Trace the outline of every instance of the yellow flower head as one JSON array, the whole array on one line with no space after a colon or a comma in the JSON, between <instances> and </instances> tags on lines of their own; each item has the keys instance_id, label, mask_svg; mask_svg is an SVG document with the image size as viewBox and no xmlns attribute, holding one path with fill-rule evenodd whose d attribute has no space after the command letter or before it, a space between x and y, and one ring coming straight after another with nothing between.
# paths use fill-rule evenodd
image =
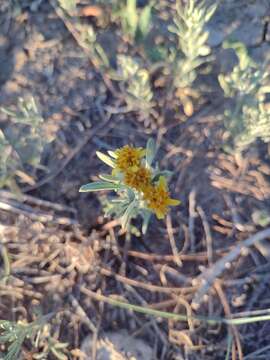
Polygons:
<instances>
[{"instance_id":1,"label":"yellow flower head","mask_svg":"<svg viewBox=\"0 0 270 360\"><path fill-rule=\"evenodd\" d=\"M157 185L153 186L153 185L148 186L144 193L144 198L146 202L149 209L153 211L156 215L158 219L163 219L167 213L168 211L168 206L175 206L180 204L180 201L175 199L170 198L170 195L168 191L167 183L165 178L161 176Z\"/></svg>"},{"instance_id":2,"label":"yellow flower head","mask_svg":"<svg viewBox=\"0 0 270 360\"><path fill-rule=\"evenodd\" d=\"M116 170L120 170L120 171L124 172L128 170L132 170L136 171L140 165L140 161L141 159L145 154L145 150L141 148L137 148L127 145L125 145L125 146L121 148L116 150L115 153L117 157L115 162L116 164Z\"/></svg>"},{"instance_id":3,"label":"yellow flower head","mask_svg":"<svg viewBox=\"0 0 270 360\"><path fill-rule=\"evenodd\" d=\"M136 189L136 190L144 192L143 191L149 186L150 186L151 177L151 173L149 169L145 169L147 168L140 166L137 171L128 170L125 172L124 179L125 184Z\"/></svg>"}]
</instances>

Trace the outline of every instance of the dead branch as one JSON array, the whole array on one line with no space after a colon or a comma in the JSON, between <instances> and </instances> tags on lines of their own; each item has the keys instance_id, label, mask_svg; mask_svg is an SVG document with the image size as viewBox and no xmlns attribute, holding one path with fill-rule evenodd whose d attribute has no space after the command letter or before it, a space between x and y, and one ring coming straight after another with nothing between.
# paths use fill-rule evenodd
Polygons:
<instances>
[{"instance_id":1,"label":"dead branch","mask_svg":"<svg viewBox=\"0 0 270 360\"><path fill-rule=\"evenodd\" d=\"M194 282L201 285L194 295L194 298L192 302L192 307L195 309L199 308L200 305L209 289L211 288L216 278L218 278L226 268L228 263L232 262L240 255L244 248L248 248L252 246L258 242L270 236L270 228L266 228L268 229L263 230L243 241L237 244L229 253L219 260L212 266L204 271L200 276L196 278Z\"/></svg>"}]
</instances>

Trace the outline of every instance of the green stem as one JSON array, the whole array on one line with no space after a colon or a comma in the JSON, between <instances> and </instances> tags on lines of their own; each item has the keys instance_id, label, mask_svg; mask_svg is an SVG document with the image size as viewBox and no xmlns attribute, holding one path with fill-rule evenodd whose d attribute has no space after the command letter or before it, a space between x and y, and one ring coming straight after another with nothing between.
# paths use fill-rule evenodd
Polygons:
<instances>
[{"instance_id":1,"label":"green stem","mask_svg":"<svg viewBox=\"0 0 270 360\"><path fill-rule=\"evenodd\" d=\"M166 319L170 319L176 321L186 321L191 320L196 321L201 321L206 323L210 325L222 324L239 326L244 324L256 322L266 321L270 320L270 314L266 315L257 316L241 318L233 318L211 317L201 316L199 315L189 316L181 314L177 314L144 307L120 301L94 292L88 289L83 288L83 292L87 295L99 301L115 306L140 313L144 313L144 314L158 317Z\"/></svg>"}]
</instances>

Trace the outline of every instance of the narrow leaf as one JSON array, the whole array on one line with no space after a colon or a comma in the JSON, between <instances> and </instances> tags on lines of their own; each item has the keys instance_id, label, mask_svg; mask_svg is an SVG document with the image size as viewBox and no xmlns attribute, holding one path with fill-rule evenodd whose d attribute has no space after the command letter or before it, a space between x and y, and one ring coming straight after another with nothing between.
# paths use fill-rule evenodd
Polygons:
<instances>
[{"instance_id":1,"label":"narrow leaf","mask_svg":"<svg viewBox=\"0 0 270 360\"><path fill-rule=\"evenodd\" d=\"M156 152L156 146L155 141L151 138L147 141L146 152L146 162L149 167L150 167L154 159Z\"/></svg>"},{"instance_id":2,"label":"narrow leaf","mask_svg":"<svg viewBox=\"0 0 270 360\"><path fill-rule=\"evenodd\" d=\"M143 235L145 235L148 229L149 224L151 216L151 213L148 211L144 211L143 215L143 219L142 230Z\"/></svg>"},{"instance_id":3,"label":"narrow leaf","mask_svg":"<svg viewBox=\"0 0 270 360\"><path fill-rule=\"evenodd\" d=\"M89 183L85 185L81 186L81 187L79 190L79 192L92 192L104 190L118 190L122 188L124 188L124 186L120 184L116 184L105 182L92 182L94 183Z\"/></svg>"},{"instance_id":4,"label":"narrow leaf","mask_svg":"<svg viewBox=\"0 0 270 360\"><path fill-rule=\"evenodd\" d=\"M118 183L119 181L120 180L116 177L111 175L105 174L100 174L99 177L101 180L107 181L105 182Z\"/></svg>"},{"instance_id":5,"label":"narrow leaf","mask_svg":"<svg viewBox=\"0 0 270 360\"><path fill-rule=\"evenodd\" d=\"M170 178L173 174L173 172L168 170L164 170L162 171L158 171L155 175L153 179L152 178L153 182L154 182L158 181L161 176L163 176L168 179L170 179Z\"/></svg>"},{"instance_id":6,"label":"narrow leaf","mask_svg":"<svg viewBox=\"0 0 270 360\"><path fill-rule=\"evenodd\" d=\"M123 229L127 229L128 225L130 222L132 217L133 211L135 207L136 203L135 201L134 201L130 203L126 210L124 214L121 218L121 224Z\"/></svg>"},{"instance_id":7,"label":"narrow leaf","mask_svg":"<svg viewBox=\"0 0 270 360\"><path fill-rule=\"evenodd\" d=\"M150 27L151 19L151 14L152 6L148 5L149 6L145 6L141 13L139 20L139 27L140 35L143 37L145 37L149 31Z\"/></svg>"},{"instance_id":8,"label":"narrow leaf","mask_svg":"<svg viewBox=\"0 0 270 360\"><path fill-rule=\"evenodd\" d=\"M117 158L117 156L115 152L110 150L108 151L107 151L110 156L115 159Z\"/></svg>"},{"instance_id":9,"label":"narrow leaf","mask_svg":"<svg viewBox=\"0 0 270 360\"><path fill-rule=\"evenodd\" d=\"M98 151L96 153L97 157L107 165L113 168L115 168L115 164L113 160L108 156L107 155L102 153Z\"/></svg>"}]
</instances>

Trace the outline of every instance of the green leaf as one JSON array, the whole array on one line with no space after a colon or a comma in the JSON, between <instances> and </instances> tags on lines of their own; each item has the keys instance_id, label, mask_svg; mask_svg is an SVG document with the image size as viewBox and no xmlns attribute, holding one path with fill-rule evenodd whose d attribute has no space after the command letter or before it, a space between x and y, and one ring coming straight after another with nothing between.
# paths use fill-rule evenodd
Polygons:
<instances>
[{"instance_id":1,"label":"green leaf","mask_svg":"<svg viewBox=\"0 0 270 360\"><path fill-rule=\"evenodd\" d=\"M66 355L59 351L54 347L52 349L51 347L51 352L53 353L56 358L56 359L61 360L66 360L68 359Z\"/></svg>"},{"instance_id":2,"label":"green leaf","mask_svg":"<svg viewBox=\"0 0 270 360\"><path fill-rule=\"evenodd\" d=\"M206 56L210 54L211 52L211 50L209 46L205 45L203 47L202 45L199 49L199 52L198 52L200 56Z\"/></svg>"},{"instance_id":3,"label":"green leaf","mask_svg":"<svg viewBox=\"0 0 270 360\"><path fill-rule=\"evenodd\" d=\"M148 229L149 224L151 217L151 212L144 210L142 215L143 219L142 229L142 233L145 235Z\"/></svg>"},{"instance_id":4,"label":"green leaf","mask_svg":"<svg viewBox=\"0 0 270 360\"><path fill-rule=\"evenodd\" d=\"M121 224L123 229L127 229L128 226L131 220L133 213L134 209L136 206L136 201L132 201L127 208L124 214L121 218Z\"/></svg>"},{"instance_id":5,"label":"green leaf","mask_svg":"<svg viewBox=\"0 0 270 360\"><path fill-rule=\"evenodd\" d=\"M110 150L108 151L107 151L110 156L115 159L117 158L117 156L115 152Z\"/></svg>"},{"instance_id":6,"label":"green leaf","mask_svg":"<svg viewBox=\"0 0 270 360\"><path fill-rule=\"evenodd\" d=\"M113 160L108 156L107 155L102 153L98 151L96 153L97 157L107 165L113 168L115 168L115 164Z\"/></svg>"},{"instance_id":7,"label":"green leaf","mask_svg":"<svg viewBox=\"0 0 270 360\"><path fill-rule=\"evenodd\" d=\"M205 16L205 22L208 22L210 19L214 14L217 9L218 5L219 4L214 4L208 8L207 11L207 12Z\"/></svg>"},{"instance_id":8,"label":"green leaf","mask_svg":"<svg viewBox=\"0 0 270 360\"><path fill-rule=\"evenodd\" d=\"M146 6L145 6L140 15L138 26L139 34L143 39L146 36L150 29L151 19L151 14L152 6L150 5Z\"/></svg>"},{"instance_id":9,"label":"green leaf","mask_svg":"<svg viewBox=\"0 0 270 360\"><path fill-rule=\"evenodd\" d=\"M168 27L168 31L172 33L178 34L179 31L178 30L174 25L169 25Z\"/></svg>"},{"instance_id":10,"label":"green leaf","mask_svg":"<svg viewBox=\"0 0 270 360\"><path fill-rule=\"evenodd\" d=\"M136 7L137 7L137 1L135 0L127 0L127 3L124 16L125 16L126 25L126 29L125 30L130 33L130 34L133 38L135 35L138 23L138 15Z\"/></svg>"},{"instance_id":11,"label":"green leaf","mask_svg":"<svg viewBox=\"0 0 270 360\"><path fill-rule=\"evenodd\" d=\"M154 159L156 152L156 146L155 142L151 137L149 140L148 138L146 149L146 162L149 167L150 167Z\"/></svg>"},{"instance_id":12,"label":"green leaf","mask_svg":"<svg viewBox=\"0 0 270 360\"><path fill-rule=\"evenodd\" d=\"M163 176L168 179L173 175L173 172L168 170L164 170L162 171L158 171L155 175L153 179L152 178L153 182L154 182L158 181L161 176Z\"/></svg>"},{"instance_id":13,"label":"green leaf","mask_svg":"<svg viewBox=\"0 0 270 360\"><path fill-rule=\"evenodd\" d=\"M104 190L117 190L125 188L123 185L119 184L114 184L106 182L92 182L94 183L89 183L85 185L81 186L81 187L79 190L79 192L92 192Z\"/></svg>"},{"instance_id":14,"label":"green leaf","mask_svg":"<svg viewBox=\"0 0 270 360\"><path fill-rule=\"evenodd\" d=\"M110 175L106 174L100 174L99 177L101 180L107 181L105 182L118 183L119 181L119 179L115 176Z\"/></svg>"},{"instance_id":15,"label":"green leaf","mask_svg":"<svg viewBox=\"0 0 270 360\"><path fill-rule=\"evenodd\" d=\"M110 66L108 58L104 50L101 46L100 44L96 43L95 46L96 51L105 66L108 67Z\"/></svg>"}]
</instances>

